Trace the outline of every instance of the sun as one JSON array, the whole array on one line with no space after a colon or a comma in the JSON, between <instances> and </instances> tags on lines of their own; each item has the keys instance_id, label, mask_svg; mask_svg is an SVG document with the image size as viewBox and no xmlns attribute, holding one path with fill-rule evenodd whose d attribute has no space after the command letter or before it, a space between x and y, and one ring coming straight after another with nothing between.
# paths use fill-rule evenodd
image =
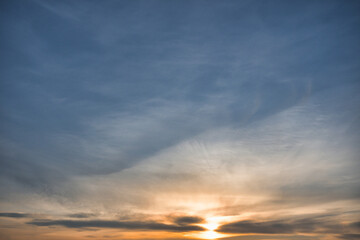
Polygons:
<instances>
[{"instance_id":1,"label":"sun","mask_svg":"<svg viewBox=\"0 0 360 240\"><path fill-rule=\"evenodd\" d=\"M206 221L206 223L200 224L198 224L208 230L199 234L199 238L206 239L216 239L224 236L223 235L223 234L218 233L215 231L219 226L220 224L215 220L217 219L211 218L207 218Z\"/></svg>"},{"instance_id":2,"label":"sun","mask_svg":"<svg viewBox=\"0 0 360 240\"><path fill-rule=\"evenodd\" d=\"M201 226L211 231L213 231L218 228L219 224L214 222L209 222L211 223L202 224Z\"/></svg>"},{"instance_id":3,"label":"sun","mask_svg":"<svg viewBox=\"0 0 360 240\"><path fill-rule=\"evenodd\" d=\"M187 234L187 236L195 237L195 238L207 240L207 239L211 240L214 239L218 239L230 236L232 235L220 233L216 231L224 220L225 219L229 217L213 217L215 216L211 217L205 218L205 219L204 223L196 224L199 226L203 227L205 230L201 232L199 232Z\"/></svg>"}]
</instances>

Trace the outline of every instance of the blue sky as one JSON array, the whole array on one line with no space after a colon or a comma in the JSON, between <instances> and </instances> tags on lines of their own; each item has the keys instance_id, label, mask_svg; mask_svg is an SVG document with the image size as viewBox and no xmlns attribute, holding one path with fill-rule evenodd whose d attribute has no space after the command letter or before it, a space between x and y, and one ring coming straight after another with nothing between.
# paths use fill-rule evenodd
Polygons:
<instances>
[{"instance_id":1,"label":"blue sky","mask_svg":"<svg viewBox=\"0 0 360 240\"><path fill-rule=\"evenodd\" d=\"M359 94L360 6L357 1L153 1L68 1L16 0L1 2L0 80L1 188L0 211L6 213L44 214L49 220L56 221L71 213L86 213L98 220L125 214L135 221L141 213L151 218L157 214L163 216L175 213L205 217L231 217L236 222L248 215L235 209L244 205L243 199L245 195L254 203L263 203L265 209L249 206L249 220L278 218L282 221L285 214L298 214L300 206L308 213L334 214L349 227L358 215L359 180L358 169ZM314 231L311 239L350 239L360 232L352 229L339 231L331 235ZM269 214L268 208L275 210L281 201L287 212ZM197 208L205 198L209 205L206 209ZM4 228L1 232L5 238L13 234ZM164 195L170 198L163 203L157 198ZM355 212L344 218L344 212Z\"/></svg>"}]
</instances>

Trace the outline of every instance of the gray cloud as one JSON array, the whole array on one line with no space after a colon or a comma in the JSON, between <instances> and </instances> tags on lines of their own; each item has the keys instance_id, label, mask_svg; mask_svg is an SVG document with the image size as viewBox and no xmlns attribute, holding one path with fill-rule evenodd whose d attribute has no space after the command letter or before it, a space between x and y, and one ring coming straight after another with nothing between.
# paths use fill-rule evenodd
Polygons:
<instances>
[{"instance_id":1,"label":"gray cloud","mask_svg":"<svg viewBox=\"0 0 360 240\"><path fill-rule=\"evenodd\" d=\"M90 218L96 216L96 214L84 213L73 213L75 214L71 214L67 215L68 217L75 218Z\"/></svg>"},{"instance_id":2,"label":"gray cloud","mask_svg":"<svg viewBox=\"0 0 360 240\"><path fill-rule=\"evenodd\" d=\"M166 231L181 232L200 231L204 231L205 229L199 226L189 225L183 225L167 224L156 222L149 221L145 222L141 221L116 221L94 220L85 221L73 220L35 220L27 223L29 224L39 226L63 226L69 228L87 228L91 227L96 228L118 228L132 230L151 230Z\"/></svg>"},{"instance_id":3,"label":"gray cloud","mask_svg":"<svg viewBox=\"0 0 360 240\"><path fill-rule=\"evenodd\" d=\"M340 239L351 240L356 240L360 239L360 234L344 234L339 236Z\"/></svg>"},{"instance_id":4,"label":"gray cloud","mask_svg":"<svg viewBox=\"0 0 360 240\"><path fill-rule=\"evenodd\" d=\"M49 135L56 135L63 132L71 132L73 136L92 135L82 128L85 120L119 112L132 115L145 123L148 117L133 112L145 112L150 109L141 107L142 103L157 99L179 103L171 108L178 113L167 118L155 119L155 124L148 125L148 129L139 140L108 141L108 136L94 136L95 144L105 144L111 151L125 145L125 155L115 158L105 155L89 161L89 156L78 154L73 148L61 149L61 145L53 143L53 154L59 159L47 160L53 163L62 162L62 166L71 165L76 174L109 173L130 167L156 152L215 126L228 125L242 126L249 121L258 120L295 105L310 94L308 87L310 82L314 91L337 84L340 73L326 75L326 71L322 71L319 78L311 78L306 74L316 71L309 62L300 60L316 57L338 66L334 58L329 58L318 47L318 42L312 31L322 33L329 44L334 44L334 32L323 26L310 26L294 32L293 25L306 26L305 18L314 21L322 17L316 10L305 11L307 4L294 4L307 13L288 15L286 8L291 9L295 6L268 7L279 12L274 19L287 19L280 32L264 31L272 26L266 19L272 18L261 11L264 6L257 2L254 8L248 3L211 3L204 8L200 3L183 4L176 2L177 10L173 9L172 4L157 2L151 4L126 2L122 3L111 2L101 5L94 3L78 4L67 1L59 3L44 1L24 2L32 11L19 12L16 18L33 25L33 31L22 31L29 28L13 20L10 14L7 28L12 29L5 40L4 49L20 49L34 65L14 61L14 65L23 69L24 65L31 70L24 73L24 83L9 73L5 76L13 83L8 90L16 94L3 97L9 106L3 112L9 115L14 111L20 116L25 128L30 129L28 133L40 135L47 142ZM351 21L340 14L340 22L331 23L329 28ZM296 51L296 57L289 56L294 44L305 51ZM194 107L184 111L178 111L178 106L188 103ZM107 9L117 9L117 14L102 16ZM42 23L50 21L55 29L43 28ZM22 88L22 84L35 81L39 85ZM19 102L14 109L9 109L14 97ZM32 122L27 117L25 109L31 109ZM130 131L135 135L144 129L140 127ZM115 22L127 22L120 29ZM144 22L140 17L146 15L151 17ZM326 7L324 15L329 14L331 7ZM22 9L8 3L10 9ZM76 59L73 67L69 63L69 59ZM210 28L201 27L207 23L212 23ZM206 108L212 111L200 113ZM168 108L163 114L171 113ZM216 104L210 101L216 97ZM291 68L294 72L283 70ZM284 32L294 33L287 36ZM163 47L157 47L161 41ZM229 101L228 96L235 97Z\"/></svg>"},{"instance_id":5,"label":"gray cloud","mask_svg":"<svg viewBox=\"0 0 360 240\"><path fill-rule=\"evenodd\" d=\"M30 214L22 213L0 213L0 217L4 217L15 218L26 218L31 216Z\"/></svg>"},{"instance_id":6,"label":"gray cloud","mask_svg":"<svg viewBox=\"0 0 360 240\"><path fill-rule=\"evenodd\" d=\"M275 235L271 234L267 235L261 234L256 234L256 235L236 236L222 238L222 239L227 240L268 240L266 239L272 240L276 239L277 240L290 240L288 239L295 240L319 240L322 238L314 235L310 236L302 235L298 234L290 236L287 234L283 234Z\"/></svg>"},{"instance_id":7,"label":"gray cloud","mask_svg":"<svg viewBox=\"0 0 360 240\"><path fill-rule=\"evenodd\" d=\"M219 227L216 231L226 233L242 233L273 234L283 234L306 233L319 233L340 234L351 230L351 226L357 223L346 224L342 224L335 218L338 214L325 214L323 215L317 215L306 217L301 218L297 217L289 218L285 218L277 220L263 221L259 221L247 220L234 222L225 224Z\"/></svg>"},{"instance_id":8,"label":"gray cloud","mask_svg":"<svg viewBox=\"0 0 360 240\"><path fill-rule=\"evenodd\" d=\"M350 225L351 227L360 231L360 222L355 222Z\"/></svg>"},{"instance_id":9,"label":"gray cloud","mask_svg":"<svg viewBox=\"0 0 360 240\"><path fill-rule=\"evenodd\" d=\"M281 222L281 221L260 222L248 221L238 221L240 222L229 223L221 226L215 231L226 233L264 233L271 234L288 233L292 233L294 232L294 228L295 227L290 224Z\"/></svg>"},{"instance_id":10,"label":"gray cloud","mask_svg":"<svg viewBox=\"0 0 360 240\"><path fill-rule=\"evenodd\" d=\"M194 216L184 216L180 217L177 217L174 222L179 225L184 225L198 223L204 222L204 219L200 217Z\"/></svg>"}]
</instances>

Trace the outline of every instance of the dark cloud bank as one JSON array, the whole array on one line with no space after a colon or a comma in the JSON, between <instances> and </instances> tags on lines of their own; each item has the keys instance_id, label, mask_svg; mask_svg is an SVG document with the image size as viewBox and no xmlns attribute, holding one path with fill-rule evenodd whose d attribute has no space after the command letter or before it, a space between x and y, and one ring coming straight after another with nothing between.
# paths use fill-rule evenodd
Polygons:
<instances>
[{"instance_id":1,"label":"dark cloud bank","mask_svg":"<svg viewBox=\"0 0 360 240\"><path fill-rule=\"evenodd\" d=\"M204 219L200 217L194 216L186 216L182 217L177 217L174 222L179 225L183 225L199 223L204 222Z\"/></svg>"},{"instance_id":2,"label":"dark cloud bank","mask_svg":"<svg viewBox=\"0 0 360 240\"><path fill-rule=\"evenodd\" d=\"M127 221L105 220L96 220L92 219L86 220L71 220L67 219L63 220L56 220L34 219L27 223L29 224L39 226L61 226L69 228L117 228L133 230L147 230L164 231L181 232L198 231L202 231L207 230L202 227L193 224L204 222L203 218L196 216L181 216L179 217L175 217L172 224L167 224L159 222L153 221ZM0 217L13 218L31 218L31 214L24 213L4 212L0 213ZM87 219L96 216L95 214L81 213L77 213L73 214L67 215L68 217L73 218Z\"/></svg>"},{"instance_id":3,"label":"dark cloud bank","mask_svg":"<svg viewBox=\"0 0 360 240\"><path fill-rule=\"evenodd\" d=\"M359 239L360 235L360 222L357 221L344 224L339 221L339 214L334 214L311 215L296 216L265 221L260 221L246 220L227 223L219 227L216 231L221 233L234 234L267 234L271 235L284 234L305 234L309 233L318 234L331 234L336 236L340 239ZM203 227L196 225L205 221L204 219L198 216L179 216L171 219L172 223L164 223L156 221L147 220L143 221L100 220L96 219L64 219L56 220L34 219L28 222L28 224L43 227L56 226L60 226L68 228L108 228L132 230L154 231L177 232L186 232L207 231ZM31 217L31 214L23 213L14 213L8 212L6 213L0 213L0 217L19 218L26 218ZM76 213L67 216L74 218L90 218L95 216L94 214Z\"/></svg>"},{"instance_id":4,"label":"dark cloud bank","mask_svg":"<svg viewBox=\"0 0 360 240\"><path fill-rule=\"evenodd\" d=\"M232 233L255 234L285 234L308 233L323 233L342 234L346 232L355 231L360 231L359 222L348 224L342 224L336 220L328 219L327 216L319 216L321 217L307 218L297 219L293 220L289 219L284 219L268 221L255 221L247 220L228 223L221 226L216 231L224 233ZM355 234L346 234L350 236Z\"/></svg>"},{"instance_id":5,"label":"dark cloud bank","mask_svg":"<svg viewBox=\"0 0 360 240\"><path fill-rule=\"evenodd\" d=\"M199 226L185 224L183 221L181 224L166 224L153 221L116 221L94 220L35 220L30 222L28 224L39 226L61 226L69 228L85 228L89 227L100 228L117 228L133 230L141 230L164 231L180 232L199 231L204 231L205 229Z\"/></svg>"},{"instance_id":6,"label":"dark cloud bank","mask_svg":"<svg viewBox=\"0 0 360 240\"><path fill-rule=\"evenodd\" d=\"M26 218L30 216L29 214L21 213L15 213L9 212L11 213L0 213L0 217L4 217L15 218Z\"/></svg>"}]
</instances>

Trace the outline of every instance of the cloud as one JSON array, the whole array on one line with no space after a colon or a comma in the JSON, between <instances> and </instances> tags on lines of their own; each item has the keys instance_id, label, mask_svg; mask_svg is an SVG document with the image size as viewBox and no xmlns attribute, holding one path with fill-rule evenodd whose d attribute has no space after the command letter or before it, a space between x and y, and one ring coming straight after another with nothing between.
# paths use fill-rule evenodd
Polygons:
<instances>
[{"instance_id":1,"label":"cloud","mask_svg":"<svg viewBox=\"0 0 360 240\"><path fill-rule=\"evenodd\" d=\"M75 214L71 214L67 215L68 217L75 218L88 218L96 216L96 214L82 213L73 213Z\"/></svg>"},{"instance_id":2,"label":"cloud","mask_svg":"<svg viewBox=\"0 0 360 240\"><path fill-rule=\"evenodd\" d=\"M29 214L21 213L0 213L0 217L4 217L15 218L26 218L30 216Z\"/></svg>"},{"instance_id":3,"label":"cloud","mask_svg":"<svg viewBox=\"0 0 360 240\"><path fill-rule=\"evenodd\" d=\"M166 224L157 222L149 221L117 221L95 220L84 221L72 220L35 220L27 223L29 224L39 226L63 226L69 228L90 228L88 227L97 228L116 228L132 230L141 230L162 231L183 232L200 231L204 231L205 229L199 226L191 225L186 225Z\"/></svg>"},{"instance_id":4,"label":"cloud","mask_svg":"<svg viewBox=\"0 0 360 240\"><path fill-rule=\"evenodd\" d=\"M317 236L311 235L312 236L300 235L298 234L294 236L295 235L284 234L272 235L274 234L269 235L261 234L258 234L254 235L248 235L236 236L221 238L224 240L275 240L273 239L280 240L319 240L323 238Z\"/></svg>"},{"instance_id":5,"label":"cloud","mask_svg":"<svg viewBox=\"0 0 360 240\"><path fill-rule=\"evenodd\" d=\"M340 239L351 240L355 240L360 239L360 234L342 234L344 235L340 235L339 239L340 237Z\"/></svg>"},{"instance_id":6,"label":"cloud","mask_svg":"<svg viewBox=\"0 0 360 240\"><path fill-rule=\"evenodd\" d=\"M223 225L219 227L216 231L224 233L268 234L280 234L315 233L323 233L340 234L346 231L351 231L353 225L358 223L343 224L339 222L336 218L337 214L325 214L321 215L316 215L305 217L297 217L297 216L275 220L263 221L245 220L228 223Z\"/></svg>"},{"instance_id":7,"label":"cloud","mask_svg":"<svg viewBox=\"0 0 360 240\"><path fill-rule=\"evenodd\" d=\"M174 222L179 225L184 225L198 223L204 222L204 219L200 217L194 216L184 216L180 217L177 217Z\"/></svg>"},{"instance_id":8,"label":"cloud","mask_svg":"<svg viewBox=\"0 0 360 240\"><path fill-rule=\"evenodd\" d=\"M350 225L351 227L360 231L360 222L355 222Z\"/></svg>"},{"instance_id":9,"label":"cloud","mask_svg":"<svg viewBox=\"0 0 360 240\"><path fill-rule=\"evenodd\" d=\"M226 233L263 233L270 234L289 233L293 233L294 231L294 226L291 225L280 221L263 222L245 221L238 221L240 222L236 222L223 225L217 230L215 231Z\"/></svg>"}]
</instances>

